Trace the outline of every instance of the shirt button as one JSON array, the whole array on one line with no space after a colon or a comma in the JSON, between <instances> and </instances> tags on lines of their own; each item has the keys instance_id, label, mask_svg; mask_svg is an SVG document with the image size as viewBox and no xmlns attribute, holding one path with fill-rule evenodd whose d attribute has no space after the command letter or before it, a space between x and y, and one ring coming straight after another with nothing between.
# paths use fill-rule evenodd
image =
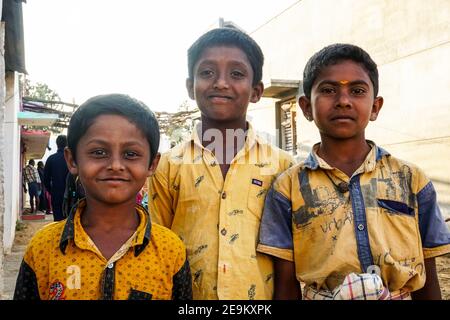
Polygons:
<instances>
[{"instance_id":1,"label":"shirt button","mask_svg":"<svg viewBox=\"0 0 450 320\"><path fill-rule=\"evenodd\" d=\"M224 227L221 231L221 233L224 237L227 233L227 232L225 228Z\"/></svg>"},{"instance_id":2,"label":"shirt button","mask_svg":"<svg viewBox=\"0 0 450 320\"><path fill-rule=\"evenodd\" d=\"M363 231L364 229L364 225L363 224L359 224L357 228L359 229L357 230Z\"/></svg>"},{"instance_id":3,"label":"shirt button","mask_svg":"<svg viewBox=\"0 0 450 320\"><path fill-rule=\"evenodd\" d=\"M224 190L222 193L222 199L226 199L227 195L226 197L226 193Z\"/></svg>"},{"instance_id":4,"label":"shirt button","mask_svg":"<svg viewBox=\"0 0 450 320\"><path fill-rule=\"evenodd\" d=\"M107 268L108 267L110 269L111 269L115 266L113 265L115 264L112 263L108 264Z\"/></svg>"}]
</instances>

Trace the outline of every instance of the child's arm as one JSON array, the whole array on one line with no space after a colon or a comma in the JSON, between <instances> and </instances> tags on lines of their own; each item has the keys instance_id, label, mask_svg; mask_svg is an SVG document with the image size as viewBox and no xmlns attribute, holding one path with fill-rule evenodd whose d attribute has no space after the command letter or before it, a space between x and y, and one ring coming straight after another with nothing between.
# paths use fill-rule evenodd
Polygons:
<instances>
[{"instance_id":1,"label":"child's arm","mask_svg":"<svg viewBox=\"0 0 450 320\"><path fill-rule=\"evenodd\" d=\"M40 300L40 297L36 275L32 268L23 260L22 261L16 283L13 300Z\"/></svg>"},{"instance_id":2,"label":"child's arm","mask_svg":"<svg viewBox=\"0 0 450 320\"><path fill-rule=\"evenodd\" d=\"M440 287L437 275L435 260L435 258L424 259L426 275L426 281L424 287L414 292L412 292L412 296L413 300L442 300L441 294Z\"/></svg>"},{"instance_id":3,"label":"child's arm","mask_svg":"<svg viewBox=\"0 0 450 320\"><path fill-rule=\"evenodd\" d=\"M300 285L296 278L295 267L294 262L274 257L274 295L273 300L296 300L301 299L301 290Z\"/></svg>"},{"instance_id":4,"label":"child's arm","mask_svg":"<svg viewBox=\"0 0 450 320\"><path fill-rule=\"evenodd\" d=\"M301 290L298 282L296 278L295 265L293 254L292 219L291 217L292 213L290 200L283 194L277 191L276 185L273 185L266 196L264 209L261 221L259 240L257 251L270 255L274 262L274 294L273 299L299 299Z\"/></svg>"},{"instance_id":5,"label":"child's arm","mask_svg":"<svg viewBox=\"0 0 450 320\"><path fill-rule=\"evenodd\" d=\"M168 173L166 176L164 168L168 166L168 164L164 162L166 158L162 158L155 174L148 179L148 205L149 211L152 221L171 229L174 213L172 207L173 200L170 191L170 187L168 179Z\"/></svg>"},{"instance_id":6,"label":"child's arm","mask_svg":"<svg viewBox=\"0 0 450 320\"><path fill-rule=\"evenodd\" d=\"M192 279L189 264L186 259L185 262L181 269L174 275L173 279L172 300L192 300Z\"/></svg>"}]
</instances>

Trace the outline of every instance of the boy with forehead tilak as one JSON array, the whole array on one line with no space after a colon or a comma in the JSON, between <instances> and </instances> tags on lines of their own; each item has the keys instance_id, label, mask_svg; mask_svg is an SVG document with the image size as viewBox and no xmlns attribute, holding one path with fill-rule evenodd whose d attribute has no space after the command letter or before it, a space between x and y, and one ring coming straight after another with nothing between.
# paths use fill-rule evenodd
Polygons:
<instances>
[{"instance_id":1,"label":"boy with forehead tilak","mask_svg":"<svg viewBox=\"0 0 450 320\"><path fill-rule=\"evenodd\" d=\"M316 144L306 160L283 173L274 183L266 198L258 250L275 257L278 264L292 272L275 273L275 299L297 299L300 295L299 281L304 282L303 299L412 299L441 299L434 258L450 252L450 234L439 209L433 184L418 167L398 159L365 137L365 129L370 121L375 121L383 105L383 98L378 95L378 75L377 66L366 52L358 47L346 44L335 44L324 48L311 57L304 70L304 96L300 97L299 103L305 117L310 121L314 121L320 133L321 142Z\"/></svg>"}]
</instances>

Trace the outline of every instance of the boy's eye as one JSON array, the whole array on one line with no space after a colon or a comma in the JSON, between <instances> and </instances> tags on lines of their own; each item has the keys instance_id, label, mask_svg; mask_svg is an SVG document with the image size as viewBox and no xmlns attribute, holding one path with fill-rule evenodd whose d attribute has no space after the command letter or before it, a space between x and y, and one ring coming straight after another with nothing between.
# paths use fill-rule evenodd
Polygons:
<instances>
[{"instance_id":1,"label":"boy's eye","mask_svg":"<svg viewBox=\"0 0 450 320\"><path fill-rule=\"evenodd\" d=\"M231 72L231 76L234 78L240 79L241 78L245 77L245 73L238 70L234 70Z\"/></svg>"},{"instance_id":2,"label":"boy's eye","mask_svg":"<svg viewBox=\"0 0 450 320\"><path fill-rule=\"evenodd\" d=\"M133 151L126 151L125 154L125 158L129 159L136 158L138 155L138 153Z\"/></svg>"},{"instance_id":3,"label":"boy's eye","mask_svg":"<svg viewBox=\"0 0 450 320\"><path fill-rule=\"evenodd\" d=\"M199 75L204 78L207 78L213 76L214 74L213 70L209 69L202 69L204 70L199 70Z\"/></svg>"},{"instance_id":4,"label":"boy's eye","mask_svg":"<svg viewBox=\"0 0 450 320\"><path fill-rule=\"evenodd\" d=\"M102 149L98 149L91 151L90 154L96 157L102 157L106 155L106 151Z\"/></svg>"},{"instance_id":5,"label":"boy's eye","mask_svg":"<svg viewBox=\"0 0 450 320\"><path fill-rule=\"evenodd\" d=\"M323 87L320 89L320 93L327 94L332 94L336 93L336 89L333 87Z\"/></svg>"},{"instance_id":6,"label":"boy's eye","mask_svg":"<svg viewBox=\"0 0 450 320\"><path fill-rule=\"evenodd\" d=\"M358 87L357 88L353 88L352 91L353 94L358 95L363 95L367 92L366 89Z\"/></svg>"}]
</instances>

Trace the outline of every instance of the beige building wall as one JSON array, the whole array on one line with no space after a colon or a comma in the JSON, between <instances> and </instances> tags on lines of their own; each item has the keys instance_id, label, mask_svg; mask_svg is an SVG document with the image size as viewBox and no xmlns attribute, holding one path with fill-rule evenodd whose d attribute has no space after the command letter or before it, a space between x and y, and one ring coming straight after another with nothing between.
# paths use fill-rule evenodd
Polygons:
<instances>
[{"instance_id":1,"label":"beige building wall","mask_svg":"<svg viewBox=\"0 0 450 320\"><path fill-rule=\"evenodd\" d=\"M419 165L434 182L438 192L438 198L446 215L450 216L450 42L450 1L446 0L384 0L304 0L297 3L251 33L262 48L265 55L264 82L269 84L271 79L301 80L303 68L311 55L327 45L338 42L355 44L367 50L379 67L380 77L380 95L384 97L385 103L377 121L369 124L367 138L372 139L396 156ZM255 128L269 135L275 135L274 129L275 113L269 106L275 107L275 99L265 100L249 108L249 116L257 115L258 123L253 121ZM309 123L300 115L297 120L297 127L299 158L304 157L314 142L320 141L314 124Z\"/></svg>"}]
</instances>

